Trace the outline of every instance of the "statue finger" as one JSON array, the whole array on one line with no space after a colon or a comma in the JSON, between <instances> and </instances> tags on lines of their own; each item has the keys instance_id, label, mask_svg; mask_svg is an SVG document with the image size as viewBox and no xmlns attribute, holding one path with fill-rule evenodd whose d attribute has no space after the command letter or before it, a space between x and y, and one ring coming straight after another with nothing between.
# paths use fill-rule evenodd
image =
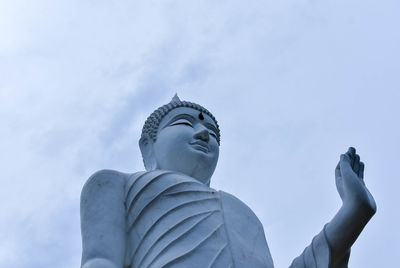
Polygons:
<instances>
[{"instance_id":1,"label":"statue finger","mask_svg":"<svg viewBox=\"0 0 400 268\"><path fill-rule=\"evenodd\" d=\"M360 166L358 174L358 176L363 182L364 176L364 172L365 164L362 162L360 162Z\"/></svg>"},{"instance_id":2,"label":"statue finger","mask_svg":"<svg viewBox=\"0 0 400 268\"><path fill-rule=\"evenodd\" d=\"M349 147L348 152L347 150L346 154L349 158L350 160L350 164L352 168L354 164L354 162L355 148L353 147Z\"/></svg>"},{"instance_id":3,"label":"statue finger","mask_svg":"<svg viewBox=\"0 0 400 268\"><path fill-rule=\"evenodd\" d=\"M335 177L338 178L341 176L340 165L340 161L339 161L335 169Z\"/></svg>"},{"instance_id":4,"label":"statue finger","mask_svg":"<svg viewBox=\"0 0 400 268\"><path fill-rule=\"evenodd\" d=\"M359 174L360 164L360 156L357 154L355 154L354 161L353 169L356 174Z\"/></svg>"},{"instance_id":5,"label":"statue finger","mask_svg":"<svg viewBox=\"0 0 400 268\"><path fill-rule=\"evenodd\" d=\"M340 166L340 171L342 175L350 174L353 171L351 165L351 160L348 154L342 154L340 160L339 164Z\"/></svg>"}]
</instances>

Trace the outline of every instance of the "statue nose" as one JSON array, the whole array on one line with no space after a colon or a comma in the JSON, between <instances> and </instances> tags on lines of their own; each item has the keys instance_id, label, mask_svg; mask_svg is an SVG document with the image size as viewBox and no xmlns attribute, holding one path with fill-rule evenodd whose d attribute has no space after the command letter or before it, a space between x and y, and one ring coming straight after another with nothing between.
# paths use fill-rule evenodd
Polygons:
<instances>
[{"instance_id":1,"label":"statue nose","mask_svg":"<svg viewBox=\"0 0 400 268\"><path fill-rule=\"evenodd\" d=\"M201 128L200 130L195 133L194 138L202 140L206 142L209 142L210 138L210 135L207 129L205 128Z\"/></svg>"}]
</instances>

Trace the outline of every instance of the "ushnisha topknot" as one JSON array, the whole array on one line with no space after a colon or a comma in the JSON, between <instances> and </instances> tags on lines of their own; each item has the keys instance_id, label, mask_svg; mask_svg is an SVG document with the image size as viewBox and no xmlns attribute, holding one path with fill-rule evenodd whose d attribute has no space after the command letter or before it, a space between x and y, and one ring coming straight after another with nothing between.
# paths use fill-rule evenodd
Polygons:
<instances>
[{"instance_id":1,"label":"ushnisha topknot","mask_svg":"<svg viewBox=\"0 0 400 268\"><path fill-rule=\"evenodd\" d=\"M141 137L143 138L146 134L155 142L157 138L157 133L159 125L161 121L167 113L176 108L182 107L186 107L195 109L203 113L208 115L214 121L217 128L217 141L220 145L220 131L218 123L214 116L205 108L198 104L186 101L181 101L176 93L175 95L169 103L162 106L157 109L147 118L143 127Z\"/></svg>"}]
</instances>

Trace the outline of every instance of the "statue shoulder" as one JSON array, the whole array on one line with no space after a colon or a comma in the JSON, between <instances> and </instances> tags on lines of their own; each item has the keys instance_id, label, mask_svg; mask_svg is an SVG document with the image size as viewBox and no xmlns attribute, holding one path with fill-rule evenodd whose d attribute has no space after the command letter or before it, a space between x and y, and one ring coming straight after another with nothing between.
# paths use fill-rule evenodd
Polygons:
<instances>
[{"instance_id":1,"label":"statue shoulder","mask_svg":"<svg viewBox=\"0 0 400 268\"><path fill-rule=\"evenodd\" d=\"M128 175L129 174L124 173L114 170L103 169L96 172L90 176L83 187L83 189L90 187L93 185L97 185L98 187L109 184L111 181L113 184L117 184L124 185L127 179Z\"/></svg>"},{"instance_id":2,"label":"statue shoulder","mask_svg":"<svg viewBox=\"0 0 400 268\"><path fill-rule=\"evenodd\" d=\"M241 209L248 210L252 211L251 210L245 203L235 196L229 193L225 192L221 190L220 191L221 197L224 199L229 203L235 206L239 206Z\"/></svg>"},{"instance_id":3,"label":"statue shoulder","mask_svg":"<svg viewBox=\"0 0 400 268\"><path fill-rule=\"evenodd\" d=\"M136 179L140 174L145 173L143 172L129 173L125 173L114 170L104 169L96 172L88 178L82 189L81 196L92 195L96 192L105 192L103 191L110 192L110 191L117 192L124 192L126 187L131 181Z\"/></svg>"}]
</instances>

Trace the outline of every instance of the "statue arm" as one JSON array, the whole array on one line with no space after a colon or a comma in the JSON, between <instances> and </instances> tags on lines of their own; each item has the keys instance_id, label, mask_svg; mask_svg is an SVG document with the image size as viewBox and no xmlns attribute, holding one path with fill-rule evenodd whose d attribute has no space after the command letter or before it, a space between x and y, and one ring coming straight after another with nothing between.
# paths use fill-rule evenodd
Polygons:
<instances>
[{"instance_id":1,"label":"statue arm","mask_svg":"<svg viewBox=\"0 0 400 268\"><path fill-rule=\"evenodd\" d=\"M115 171L108 170L104 170L96 173L90 177L84 186L81 195L81 220L82 242L83 253L82 254L82 268L119 268L123 267L125 254L125 214L124 195L125 179L124 175Z\"/></svg>"},{"instance_id":2,"label":"statue arm","mask_svg":"<svg viewBox=\"0 0 400 268\"><path fill-rule=\"evenodd\" d=\"M340 257L348 251L368 222L376 212L376 204L374 199L365 185L363 176L364 170L364 163L360 161L360 157L356 153L355 148L349 148L348 152L342 155L335 171L336 183L337 189L342 200L342 206L335 216L326 226L326 235L331 248L332 264L334 265L336 259L340 259Z\"/></svg>"},{"instance_id":3,"label":"statue arm","mask_svg":"<svg viewBox=\"0 0 400 268\"><path fill-rule=\"evenodd\" d=\"M363 179L364 165L360 160L360 158L355 152L355 148L350 148L346 154L341 155L341 158L335 170L336 186L343 203L337 214L312 241L311 245L306 248L301 255L294 260L291 267L347 267L351 247L365 226L376 212L376 205L374 199L366 187Z\"/></svg>"}]
</instances>

